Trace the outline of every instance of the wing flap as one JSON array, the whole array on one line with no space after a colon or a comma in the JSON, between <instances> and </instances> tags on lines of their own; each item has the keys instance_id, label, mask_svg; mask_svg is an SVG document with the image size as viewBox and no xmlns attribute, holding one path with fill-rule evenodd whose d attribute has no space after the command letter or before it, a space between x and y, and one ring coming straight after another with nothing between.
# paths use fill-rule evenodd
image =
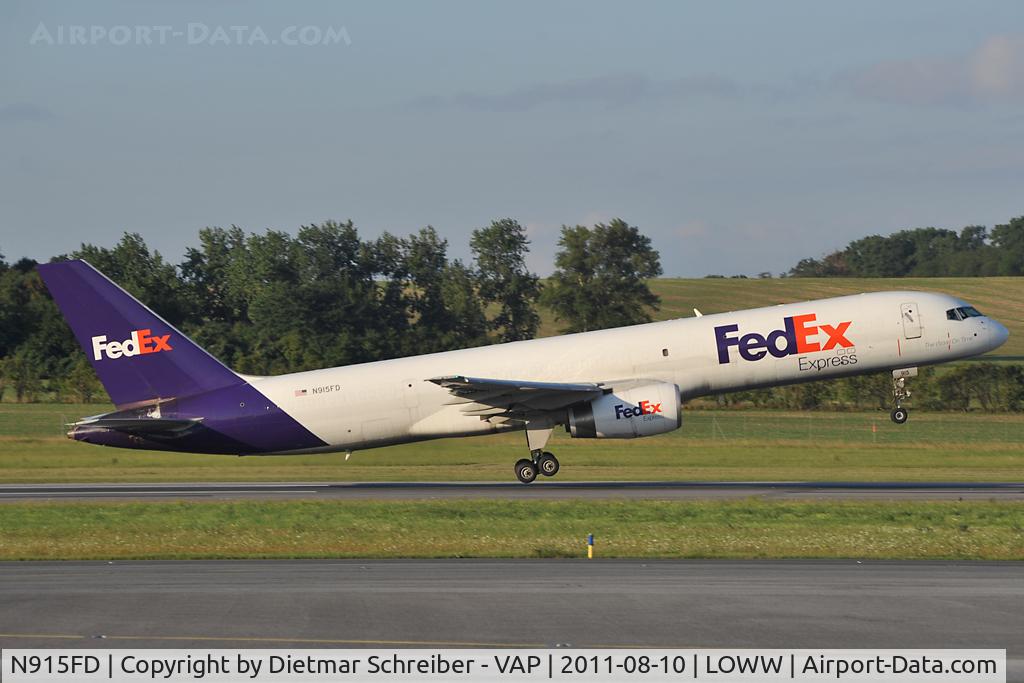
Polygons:
<instances>
[{"instance_id":1,"label":"wing flap","mask_svg":"<svg viewBox=\"0 0 1024 683\"><path fill-rule=\"evenodd\" d=\"M487 392L499 392L503 393L511 391L532 392L546 391L557 392L586 392L603 393L603 385L599 383L566 383L519 380L491 379L457 376L435 377L427 380L451 391L457 395L463 395Z\"/></svg>"},{"instance_id":2,"label":"wing flap","mask_svg":"<svg viewBox=\"0 0 1024 683\"><path fill-rule=\"evenodd\" d=\"M568 383L480 378L461 376L444 376L427 380L448 390L453 397L449 404L462 405L461 412L487 419L502 415L510 416L553 411L606 393L608 389L600 383Z\"/></svg>"}]
</instances>

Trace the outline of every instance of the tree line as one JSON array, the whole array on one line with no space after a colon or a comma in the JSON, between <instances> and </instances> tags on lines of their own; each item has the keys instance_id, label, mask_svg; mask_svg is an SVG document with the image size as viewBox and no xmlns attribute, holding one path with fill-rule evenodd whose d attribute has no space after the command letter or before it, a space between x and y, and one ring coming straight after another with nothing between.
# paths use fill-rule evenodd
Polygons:
<instances>
[{"instance_id":1,"label":"tree line","mask_svg":"<svg viewBox=\"0 0 1024 683\"><path fill-rule=\"evenodd\" d=\"M984 226L968 226L959 231L931 227L902 230L887 236L873 235L850 242L846 247L819 258L804 258L787 273L792 277L865 277L1008 276L1024 275L1024 216L1011 219L1008 223L997 225L990 231Z\"/></svg>"},{"instance_id":2,"label":"tree line","mask_svg":"<svg viewBox=\"0 0 1024 683\"><path fill-rule=\"evenodd\" d=\"M138 233L127 233L112 248L83 244L77 251L50 260L85 259L239 373L259 375L284 373L533 338L540 323L538 305L548 306L566 333L648 322L659 303L646 281L661 274L659 255L639 229L620 219L591 226L563 226L553 275L546 283L528 269L529 238L522 224L507 218L472 231L470 264L449 257L448 242L429 226L402 238L388 232L375 239L363 239L351 221L304 225L294 235L283 231L247 232L239 228L204 227L179 264L171 263L149 247ZM5 390L20 402L43 395L86 401L104 396L85 358L35 270L36 261L24 258L9 265L0 255L0 398Z\"/></svg>"},{"instance_id":3,"label":"tree line","mask_svg":"<svg viewBox=\"0 0 1024 683\"><path fill-rule=\"evenodd\" d=\"M202 229L180 263L170 263L135 233L126 233L113 248L84 244L75 252L50 259L84 258L232 368L249 375L276 374L533 338L540 324L540 306L551 311L565 333L648 322L660 303L647 281L662 274L659 257L649 238L620 218L603 225L562 227L553 276L543 281L526 266L530 243L525 229L513 219L501 219L472 232L468 264L448 256L448 243L430 226L404 237L386 233L375 239L362 238L351 221L304 225L293 235L284 231L247 232L238 227ZM29 259L9 263L0 254L0 400L106 400L102 388ZM806 259L790 272L792 276L944 275L1019 274L1024 270L1024 216L992 230L970 226L959 233L928 228L865 238L820 260ZM914 381L915 405L935 409L1024 410L1024 365L973 363L949 368L927 369ZM887 373L824 382L738 393L713 399L715 404L787 409L888 409L891 387Z\"/></svg>"},{"instance_id":4,"label":"tree line","mask_svg":"<svg viewBox=\"0 0 1024 683\"><path fill-rule=\"evenodd\" d=\"M961 364L921 368L919 375L907 385L913 394L910 405L928 410L947 411L967 411L975 408L987 412L1024 412L1024 365L1016 363L973 362ZM735 408L750 407L789 410L876 410L887 411L892 408L892 381L888 371L819 382L738 392L700 400L699 405Z\"/></svg>"}]
</instances>

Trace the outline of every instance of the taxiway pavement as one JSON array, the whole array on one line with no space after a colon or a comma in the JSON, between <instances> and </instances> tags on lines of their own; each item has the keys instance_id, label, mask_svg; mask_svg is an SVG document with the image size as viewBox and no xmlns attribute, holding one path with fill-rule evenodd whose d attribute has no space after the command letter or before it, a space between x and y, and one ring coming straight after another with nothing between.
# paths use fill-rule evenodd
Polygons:
<instances>
[{"instance_id":1,"label":"taxiway pavement","mask_svg":"<svg viewBox=\"0 0 1024 683\"><path fill-rule=\"evenodd\" d=\"M660 481L620 482L580 482L555 480L537 482L528 486L513 482L330 482L204 483L70 484L29 484L0 486L0 502L34 500L219 500L242 499L364 499L409 500L493 498L506 499L641 499L678 500L731 498L873 500L1024 500L1024 483L979 482L768 482Z\"/></svg>"},{"instance_id":2,"label":"taxiway pavement","mask_svg":"<svg viewBox=\"0 0 1024 683\"><path fill-rule=\"evenodd\" d=\"M1024 564L969 562L504 560L368 561L351 560L285 560L277 561L34 562L0 563L0 647L335 647L610 646L812 648L1007 648L1010 659L1024 657Z\"/></svg>"}]
</instances>

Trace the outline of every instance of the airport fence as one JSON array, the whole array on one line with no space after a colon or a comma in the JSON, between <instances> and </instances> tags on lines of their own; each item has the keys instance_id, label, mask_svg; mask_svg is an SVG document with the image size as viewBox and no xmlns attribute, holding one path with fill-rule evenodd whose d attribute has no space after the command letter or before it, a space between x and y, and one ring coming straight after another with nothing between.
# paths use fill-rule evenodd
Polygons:
<instances>
[{"instance_id":1,"label":"airport fence","mask_svg":"<svg viewBox=\"0 0 1024 683\"><path fill-rule=\"evenodd\" d=\"M1009 413L996 414L977 412L939 412L911 406L909 422L902 425L893 424L885 411L783 411L750 408L732 409L687 408L683 413L683 427L670 437L690 440L724 442L776 441L849 443L854 444L961 444L967 446L984 444L1024 446L1024 415ZM0 404L0 438L63 438L69 424L84 416L103 412L108 407L94 404Z\"/></svg>"},{"instance_id":2,"label":"airport fence","mask_svg":"<svg viewBox=\"0 0 1024 683\"><path fill-rule=\"evenodd\" d=\"M967 413L940 413L911 410L910 420L901 426L892 423L888 415L882 411L842 413L815 411L786 413L760 410L686 410L683 416L684 423L679 435L683 438L718 441L762 441L843 442L859 444L917 444L924 443L969 445L983 443L1014 444L1024 445L1024 417L1017 415L995 415Z\"/></svg>"}]
</instances>

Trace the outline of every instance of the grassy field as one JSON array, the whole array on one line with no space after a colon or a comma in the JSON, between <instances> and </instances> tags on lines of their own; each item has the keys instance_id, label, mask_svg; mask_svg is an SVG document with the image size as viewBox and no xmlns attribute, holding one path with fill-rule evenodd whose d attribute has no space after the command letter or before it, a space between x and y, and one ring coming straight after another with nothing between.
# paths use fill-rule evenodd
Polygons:
<instances>
[{"instance_id":1,"label":"grassy field","mask_svg":"<svg viewBox=\"0 0 1024 683\"><path fill-rule=\"evenodd\" d=\"M1019 481L1024 478L1024 416L914 412L907 425L893 425L885 413L794 413L763 411L685 410L683 428L671 434L636 440L573 440L558 431L549 447L563 462L562 480L708 480ZM378 481L511 480L513 462L525 454L525 438L521 433L468 439L452 439L357 452L345 463L343 455L232 457L108 449L69 441L63 435L63 422L106 409L97 405L0 404L0 482L284 481Z\"/></svg>"},{"instance_id":2,"label":"grassy field","mask_svg":"<svg viewBox=\"0 0 1024 683\"><path fill-rule=\"evenodd\" d=\"M710 501L706 502L622 501L474 501L252 501L196 503L7 503L0 506L0 559L87 559L317 557L581 557L586 534L595 533L599 557L962 559L1024 560L1024 503ZM968 480L1019 481L1024 470L1024 417L1014 416L916 413L907 425L894 426L883 413L792 413L761 411L686 411L682 431L637 441L576 441L559 434L551 445L563 462L562 480ZM511 480L511 463L524 451L522 434L431 442L358 453L347 464L340 455L241 458L102 449L64 439L62 422L103 408L98 406L0 404L0 482L189 481Z\"/></svg>"},{"instance_id":3,"label":"grassy field","mask_svg":"<svg viewBox=\"0 0 1024 683\"><path fill-rule=\"evenodd\" d=\"M74 559L360 557L584 557L586 534L595 533L598 557L945 559L1024 560L1024 502L988 502L592 501L469 501L360 501L8 503L0 506L0 559ZM549 447L561 458L563 480L627 480L1020 481L1024 476L1024 416L914 412L908 425L894 426L883 412L860 413L686 410L683 429L668 435L633 441L572 440L559 432ZM0 482L293 481L371 481L512 480L511 464L526 452L522 434L429 442L356 453L348 463L341 455L254 457L241 458L103 449L66 440L63 423L109 409L102 405L0 404ZM664 300L658 319L690 316L694 306L708 313L880 289L932 289L958 295L1007 324L1012 337L999 356L1024 356L1024 278L958 279L911 279L657 280L652 287ZM544 312L542 335L555 334L559 326Z\"/></svg>"},{"instance_id":4,"label":"grassy field","mask_svg":"<svg viewBox=\"0 0 1024 683\"><path fill-rule=\"evenodd\" d=\"M684 429L670 435L634 441L574 441L559 433L551 446L565 466L563 477L579 480L641 479L806 480L1020 480L1024 471L1024 417L1009 415L928 414L917 410L907 425L894 427L883 413L796 413L700 411L686 411ZM66 481L419 480L507 480L513 463L525 451L522 434L431 442L358 453L346 464L340 455L240 458L126 451L85 446L65 440L63 423L109 409L102 405L17 405L0 402L0 482ZM997 352L1001 357L1024 356L1024 278L809 279L658 279L651 286L663 299L658 319L690 316L695 306L707 313L860 292L900 288L947 292L964 298L1005 323L1012 330L1009 342ZM556 334L558 327L548 311L543 311L542 335Z\"/></svg>"},{"instance_id":5,"label":"grassy field","mask_svg":"<svg viewBox=\"0 0 1024 683\"><path fill-rule=\"evenodd\" d=\"M655 317L660 320L692 316L694 306L707 314L865 292L900 289L943 292L962 298L1006 325L1011 333L1009 341L995 353L1001 356L1024 356L1024 277L1001 277L995 278L822 278L728 279L659 279L651 281L651 289L662 298L662 307ZM551 312L544 309L542 313L541 337L557 334L561 326L555 321Z\"/></svg>"},{"instance_id":6,"label":"grassy field","mask_svg":"<svg viewBox=\"0 0 1024 683\"><path fill-rule=\"evenodd\" d=\"M148 559L344 557L584 557L586 534L595 534L597 557L666 558L816 558L1024 560L1024 503L844 503L739 501L692 503L645 501L615 502L479 501L372 502L286 502L13 504L0 506L0 559Z\"/></svg>"}]
</instances>

